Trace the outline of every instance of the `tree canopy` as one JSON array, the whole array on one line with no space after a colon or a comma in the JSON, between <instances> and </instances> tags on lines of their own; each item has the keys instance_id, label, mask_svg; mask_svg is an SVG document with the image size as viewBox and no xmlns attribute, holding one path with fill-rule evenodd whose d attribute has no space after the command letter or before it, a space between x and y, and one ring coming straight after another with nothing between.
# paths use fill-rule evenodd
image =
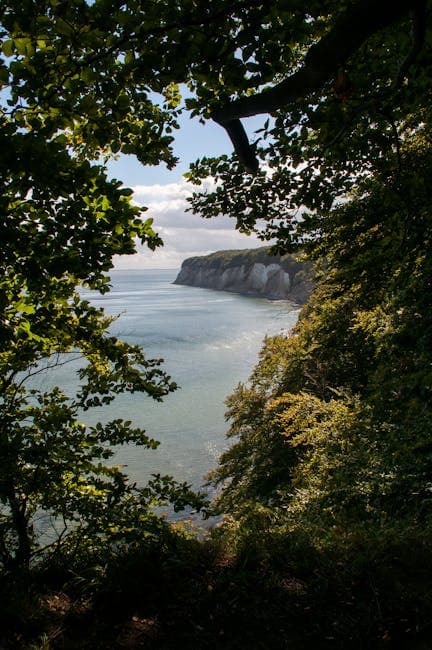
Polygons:
<instances>
[{"instance_id":1,"label":"tree canopy","mask_svg":"<svg viewBox=\"0 0 432 650\"><path fill-rule=\"evenodd\" d=\"M418 125L427 119L430 103L430 6L422 2L378 3L362 2L303 3L281 2L248 9L251 25L239 11L235 68L242 80L234 82L221 71L222 83L218 85L208 79L198 86L198 106L208 103L211 117L228 129L239 155L216 160L204 160L192 167L191 178L197 181L211 174L220 182L211 196L197 194L193 201L193 209L207 217L222 213L232 216L243 232L256 231L263 239L279 243L282 250L303 240L303 229L313 233L313 227L301 213L327 209L345 197L359 179L386 164L389 170L400 166L400 145ZM240 118L267 112L271 115L254 141L250 146L240 125ZM254 26L259 23L263 26L258 35Z\"/></svg>"},{"instance_id":2,"label":"tree canopy","mask_svg":"<svg viewBox=\"0 0 432 650\"><path fill-rule=\"evenodd\" d=\"M2 4L0 77L2 85L0 126L1 232L1 273L0 286L1 318L0 365L1 400L0 561L3 567L27 566L48 551L99 552L116 544L159 534L164 524L152 514L153 506L171 500L175 508L198 501L185 485L177 485L171 477L156 476L148 486L132 486L121 468L107 463L114 445L133 443L154 449L158 443L128 421L115 420L91 426L84 425L79 413L109 403L121 392L141 392L158 401L177 387L160 367L161 359L148 359L140 348L119 341L108 332L111 320L82 297L80 286L103 292L109 290L109 272L115 254L133 254L137 239L152 249L162 244L150 221L131 201L131 192L118 181L108 179L105 164L116 152L135 153L144 164L174 163L169 132L175 116L148 95L162 91L167 82L162 71L159 78L150 64L132 74L135 55L128 39L139 39L130 26L131 12L107 3L53 2L17 2ZM75 395L67 395L59 388L37 391L30 380L43 369L80 359L80 387ZM153 37L159 45L165 30L150 21L143 29L153 26ZM47 542L44 530L51 517L58 534ZM176 103L167 89L166 106Z\"/></svg>"}]
</instances>

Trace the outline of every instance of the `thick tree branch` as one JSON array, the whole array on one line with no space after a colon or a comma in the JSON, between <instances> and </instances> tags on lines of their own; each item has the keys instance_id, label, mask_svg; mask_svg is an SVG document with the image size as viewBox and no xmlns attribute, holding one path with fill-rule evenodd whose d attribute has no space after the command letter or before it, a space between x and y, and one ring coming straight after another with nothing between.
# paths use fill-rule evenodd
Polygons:
<instances>
[{"instance_id":1,"label":"thick tree branch","mask_svg":"<svg viewBox=\"0 0 432 650\"><path fill-rule=\"evenodd\" d=\"M241 163L249 173L255 173L258 169L259 165L253 148L249 143L247 135L240 119L234 119L221 124L226 130L230 138L239 159Z\"/></svg>"},{"instance_id":2,"label":"thick tree branch","mask_svg":"<svg viewBox=\"0 0 432 650\"><path fill-rule=\"evenodd\" d=\"M278 109L282 108L294 99L301 99L321 89L324 85L358 48L371 36L391 24L410 11L418 12L419 0L360 0L337 19L332 29L316 44L310 48L300 69L282 82L255 95L241 98L213 111L212 118L227 130L237 154L247 170L253 172L258 166L253 150L248 143L246 134L240 122L240 118L265 113L272 113Z\"/></svg>"}]
</instances>

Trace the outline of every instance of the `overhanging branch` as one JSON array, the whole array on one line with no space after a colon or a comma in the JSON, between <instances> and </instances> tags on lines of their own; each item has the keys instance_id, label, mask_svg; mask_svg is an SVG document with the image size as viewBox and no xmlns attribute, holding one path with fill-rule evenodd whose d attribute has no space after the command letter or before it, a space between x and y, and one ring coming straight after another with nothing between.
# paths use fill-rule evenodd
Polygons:
<instances>
[{"instance_id":1,"label":"overhanging branch","mask_svg":"<svg viewBox=\"0 0 432 650\"><path fill-rule=\"evenodd\" d=\"M213 111L212 119L227 130L239 158L247 170L253 173L257 169L258 165L253 149L249 144L243 127L240 122L240 118L266 113L272 113L285 106L294 99L302 99L321 89L354 52L371 36L388 26L410 11L415 12L422 3L417 0L360 0L349 8L337 19L332 29L315 45L310 48L300 69L280 83L255 95L241 98Z\"/></svg>"}]
</instances>

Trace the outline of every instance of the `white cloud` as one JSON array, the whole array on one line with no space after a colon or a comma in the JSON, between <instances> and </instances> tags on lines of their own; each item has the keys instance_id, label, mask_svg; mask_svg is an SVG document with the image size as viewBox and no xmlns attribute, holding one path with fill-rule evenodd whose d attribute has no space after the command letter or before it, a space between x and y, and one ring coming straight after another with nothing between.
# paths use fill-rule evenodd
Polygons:
<instances>
[{"instance_id":1,"label":"white cloud","mask_svg":"<svg viewBox=\"0 0 432 650\"><path fill-rule=\"evenodd\" d=\"M158 198L158 197L169 198L184 198L188 196L192 193L192 189L188 187L186 181L179 181L181 182L163 185L159 184L149 185L137 185L133 187L134 195L135 199L141 198L147 201L153 197Z\"/></svg>"},{"instance_id":2,"label":"white cloud","mask_svg":"<svg viewBox=\"0 0 432 650\"><path fill-rule=\"evenodd\" d=\"M188 204L186 198L190 196L194 187L183 179L176 183L147 185L138 185L134 187L134 202L139 205L144 205L149 209L144 213L144 218L153 217L154 227L164 241L164 246L154 252L138 244L138 252L133 256L116 256L115 267L120 269L141 268L180 268L182 261L188 257L208 254L217 250L240 248L253 248L263 244L254 235L248 236L236 232L234 220L223 216L212 219L205 219L186 211ZM214 181L208 178L200 188L210 190L214 185Z\"/></svg>"}]
</instances>

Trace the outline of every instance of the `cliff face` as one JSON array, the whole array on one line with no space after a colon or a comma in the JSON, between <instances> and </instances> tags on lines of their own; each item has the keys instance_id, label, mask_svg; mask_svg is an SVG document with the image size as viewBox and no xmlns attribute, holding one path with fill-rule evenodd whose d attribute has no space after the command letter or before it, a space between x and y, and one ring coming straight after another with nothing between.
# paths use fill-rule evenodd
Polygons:
<instances>
[{"instance_id":1,"label":"cliff face","mask_svg":"<svg viewBox=\"0 0 432 650\"><path fill-rule=\"evenodd\" d=\"M312 265L307 262L299 262L295 255L275 256L269 256L269 247L238 251L220 251L211 255L191 258L185 260L174 284L179 284L235 292L273 299L286 299L302 304L306 301L313 287L312 278Z\"/></svg>"}]
</instances>

